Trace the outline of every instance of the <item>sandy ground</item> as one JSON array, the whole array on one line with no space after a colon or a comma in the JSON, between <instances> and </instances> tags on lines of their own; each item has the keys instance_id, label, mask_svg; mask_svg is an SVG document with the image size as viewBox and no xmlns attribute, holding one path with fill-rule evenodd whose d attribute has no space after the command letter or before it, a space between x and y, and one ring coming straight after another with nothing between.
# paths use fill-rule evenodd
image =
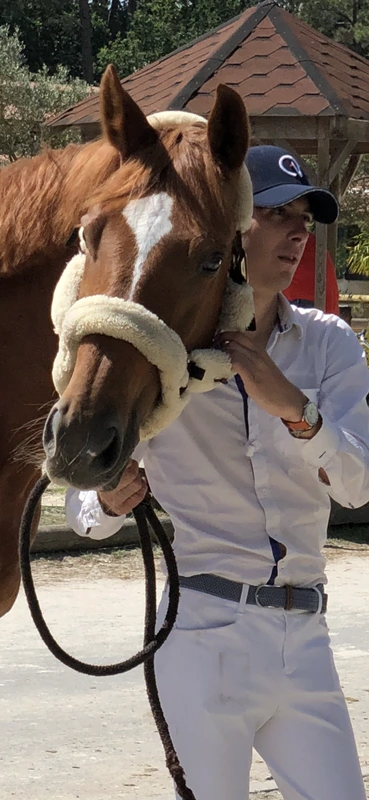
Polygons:
<instances>
[{"instance_id":1,"label":"sandy ground","mask_svg":"<svg viewBox=\"0 0 369 800\"><path fill-rule=\"evenodd\" d=\"M21 800L147 800L169 800L173 795L160 744L147 703L140 668L125 676L98 679L82 676L67 669L49 654L33 626L22 593L13 610L0 624L0 706L1 729L0 768L0 797ZM60 644L78 657L100 663L120 660L141 647L143 611L143 581L139 574L139 554L133 552L127 555L100 554L78 558L67 557L62 561L40 559L33 564L38 585L40 601L48 621ZM352 719L369 799L369 580L369 546L330 548L328 568L330 601L329 621L337 665ZM251 778L251 800L281 798L264 764L255 756Z\"/></svg>"}]
</instances>

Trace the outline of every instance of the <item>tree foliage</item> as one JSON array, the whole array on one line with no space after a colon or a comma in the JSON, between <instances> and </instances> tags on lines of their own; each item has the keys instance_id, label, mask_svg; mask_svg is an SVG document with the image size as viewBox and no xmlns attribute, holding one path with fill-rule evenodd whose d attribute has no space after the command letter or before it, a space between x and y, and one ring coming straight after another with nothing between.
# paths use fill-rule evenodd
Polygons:
<instances>
[{"instance_id":1,"label":"tree foliage","mask_svg":"<svg viewBox=\"0 0 369 800\"><path fill-rule=\"evenodd\" d=\"M187 43L243 11L246 8L256 5L255 0L139 0L135 12L129 12L123 29L119 29L115 39L107 41L96 54L96 72L101 71L112 60L122 77L163 56L180 46ZM279 0L279 4L288 11L305 21L332 39L347 45L361 55L369 57L369 0L327 0L322 4L321 0Z\"/></svg>"},{"instance_id":2,"label":"tree foliage","mask_svg":"<svg viewBox=\"0 0 369 800\"><path fill-rule=\"evenodd\" d=\"M24 45L27 64L31 71L39 71L45 63L52 74L61 63L72 75L82 77L86 72L84 53L87 44L82 42L86 34L86 9L90 9L92 58L94 63L94 80L98 81L102 71L108 62L114 62L122 77L185 44L238 14L246 8L257 4L255 0L62 0L0 0L0 25L9 25L11 33L18 29ZM331 38L345 44L363 56L369 57L369 0L297 0L278 0L281 6Z\"/></svg>"},{"instance_id":3,"label":"tree foliage","mask_svg":"<svg viewBox=\"0 0 369 800\"><path fill-rule=\"evenodd\" d=\"M342 206L340 219L345 225L352 226L356 224L361 219L361 228L369 230L369 156L367 155L362 157L361 163L355 174L355 176L345 196Z\"/></svg>"},{"instance_id":4,"label":"tree foliage","mask_svg":"<svg viewBox=\"0 0 369 800\"><path fill-rule=\"evenodd\" d=\"M102 71L108 63L113 62L122 78L141 67L164 56L238 14L246 8L254 5L253 0L189 0L139 0L135 13L130 18L127 32L118 34L114 41L101 48L97 56L97 71Z\"/></svg>"},{"instance_id":5,"label":"tree foliage","mask_svg":"<svg viewBox=\"0 0 369 800\"><path fill-rule=\"evenodd\" d=\"M0 153L4 162L13 161L21 156L31 156L39 152L42 140L48 140L51 144L62 146L68 141L76 138L76 132L67 131L58 135L42 127L47 117L81 100L90 90L86 83L78 79L71 80L65 66L58 66L51 78L45 66L38 73L32 73L24 61L22 44L17 33L11 34L7 26L0 26Z\"/></svg>"},{"instance_id":6,"label":"tree foliage","mask_svg":"<svg viewBox=\"0 0 369 800\"><path fill-rule=\"evenodd\" d=\"M368 0L323 0L280 0L280 4L288 11L301 19L330 38L347 46L359 54L367 58L369 57L369 5Z\"/></svg>"},{"instance_id":7,"label":"tree foliage","mask_svg":"<svg viewBox=\"0 0 369 800\"><path fill-rule=\"evenodd\" d=\"M8 37L3 31L0 38L0 58L2 74L7 75L6 62L13 58L9 78L2 78L0 89L0 151L13 158L26 152L35 152L40 144L42 122L47 114L79 100L86 92L86 84L71 81L69 75L79 78L84 75L98 84L102 72L108 63L115 63L121 78L164 56L256 4L256 0L62 0L0 0L0 26L8 26ZM291 0L278 0L280 6L308 23L332 39L347 45L359 54L369 58L369 0ZM346 195L342 216L343 223L350 225L369 219L369 158L364 158L352 189Z\"/></svg>"},{"instance_id":8,"label":"tree foliage","mask_svg":"<svg viewBox=\"0 0 369 800\"><path fill-rule=\"evenodd\" d=\"M33 72L39 71L45 64L52 74L60 64L67 68L71 74L82 76L79 9L78 0L21 0L0 0L0 25L8 25L11 33L18 31L25 48L25 56L28 67Z\"/></svg>"},{"instance_id":9,"label":"tree foliage","mask_svg":"<svg viewBox=\"0 0 369 800\"><path fill-rule=\"evenodd\" d=\"M347 261L347 265L351 273L355 273L361 275L369 276L369 230L363 230L355 239L354 245L351 249Z\"/></svg>"}]
</instances>

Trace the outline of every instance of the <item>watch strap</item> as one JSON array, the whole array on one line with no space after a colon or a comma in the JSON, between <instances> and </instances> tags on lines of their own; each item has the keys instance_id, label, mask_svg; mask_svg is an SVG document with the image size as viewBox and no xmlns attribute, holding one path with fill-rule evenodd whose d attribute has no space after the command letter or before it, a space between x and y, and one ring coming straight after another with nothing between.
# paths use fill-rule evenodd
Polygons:
<instances>
[{"instance_id":1,"label":"watch strap","mask_svg":"<svg viewBox=\"0 0 369 800\"><path fill-rule=\"evenodd\" d=\"M284 425L288 428L291 433L295 433L298 435L299 432L304 432L312 430L315 426L319 420L320 416L318 409L315 403L308 398L306 398L306 402L303 409L302 418L298 421L290 421L280 418ZM315 407L317 414L317 419L314 423L309 422L306 418L306 408L311 405Z\"/></svg>"}]
</instances>

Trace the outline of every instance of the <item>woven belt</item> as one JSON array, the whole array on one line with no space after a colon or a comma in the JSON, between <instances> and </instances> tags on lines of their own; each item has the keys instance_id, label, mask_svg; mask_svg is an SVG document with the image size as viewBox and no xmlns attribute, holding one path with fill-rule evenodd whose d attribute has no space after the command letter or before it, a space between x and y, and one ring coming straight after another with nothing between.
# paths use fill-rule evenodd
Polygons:
<instances>
[{"instance_id":1,"label":"woven belt","mask_svg":"<svg viewBox=\"0 0 369 800\"><path fill-rule=\"evenodd\" d=\"M312 613L325 613L327 606L327 596L324 592L324 585L320 584L312 588L298 588L287 585L283 586L262 585L258 586L249 586L246 603L262 607L281 608L285 610L301 610ZM200 574L188 577L179 576L179 583L181 587L190 589L215 596L238 603L241 598L243 584L212 574Z\"/></svg>"}]
</instances>

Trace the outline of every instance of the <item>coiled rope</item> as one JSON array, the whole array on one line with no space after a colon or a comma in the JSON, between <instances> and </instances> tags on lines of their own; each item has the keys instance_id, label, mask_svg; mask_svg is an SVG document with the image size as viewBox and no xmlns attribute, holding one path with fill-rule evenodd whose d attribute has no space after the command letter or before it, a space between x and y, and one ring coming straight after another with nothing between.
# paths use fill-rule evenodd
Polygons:
<instances>
[{"instance_id":1,"label":"coiled rope","mask_svg":"<svg viewBox=\"0 0 369 800\"><path fill-rule=\"evenodd\" d=\"M167 767L176 786L178 793L183 800L195 800L193 793L186 783L185 776L174 747L160 701L156 681L154 665L154 655L167 639L174 625L177 614L180 593L178 573L174 552L163 527L152 508L149 495L133 512L137 525L142 553L145 573L145 606L144 645L141 651L125 660L111 665L95 665L84 662L70 655L56 642L47 625L40 607L35 588L31 568L30 553L32 524L35 512L43 494L50 482L49 477L45 474L39 480L30 493L23 512L20 527L19 554L22 580L31 615L43 641L54 656L65 665L81 673L96 676L110 676L124 673L143 663L146 687L149 703L164 749ZM148 523L150 524L162 550L167 569L169 596L168 607L162 627L155 633L156 615L156 575L152 544Z\"/></svg>"}]
</instances>

